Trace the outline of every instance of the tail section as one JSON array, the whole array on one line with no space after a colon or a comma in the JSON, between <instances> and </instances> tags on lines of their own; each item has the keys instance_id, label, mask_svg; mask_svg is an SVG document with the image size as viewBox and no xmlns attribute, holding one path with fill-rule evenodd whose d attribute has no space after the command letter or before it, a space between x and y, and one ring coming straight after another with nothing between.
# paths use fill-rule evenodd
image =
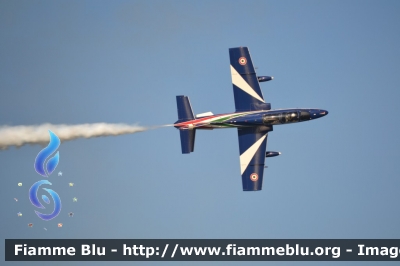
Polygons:
<instances>
[{"instance_id":1,"label":"tail section","mask_svg":"<svg viewBox=\"0 0 400 266\"><path fill-rule=\"evenodd\" d=\"M179 95L181 96L176 96L178 115L178 121L176 121L176 123L180 123L188 121L195 119L189 98L187 96ZM187 154L194 151L195 136L196 130L192 128L188 127L189 128L181 128L179 129L180 133L181 145L182 152L183 154Z\"/></svg>"},{"instance_id":2,"label":"tail section","mask_svg":"<svg viewBox=\"0 0 400 266\"><path fill-rule=\"evenodd\" d=\"M187 121L192 120L194 119L194 115L192 109L189 98L187 96L179 95L180 96L176 96L177 105L178 115L178 121L175 123L179 123Z\"/></svg>"}]
</instances>

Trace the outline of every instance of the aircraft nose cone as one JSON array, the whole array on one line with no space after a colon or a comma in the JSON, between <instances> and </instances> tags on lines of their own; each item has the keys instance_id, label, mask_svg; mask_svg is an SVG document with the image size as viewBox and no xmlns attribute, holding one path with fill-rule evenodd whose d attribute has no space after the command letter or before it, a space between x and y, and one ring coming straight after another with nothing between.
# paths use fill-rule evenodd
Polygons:
<instances>
[{"instance_id":1,"label":"aircraft nose cone","mask_svg":"<svg viewBox=\"0 0 400 266\"><path fill-rule=\"evenodd\" d=\"M318 113L322 116L320 117L325 116L329 113L327 110L326 110L320 110L320 113Z\"/></svg>"},{"instance_id":2,"label":"aircraft nose cone","mask_svg":"<svg viewBox=\"0 0 400 266\"><path fill-rule=\"evenodd\" d=\"M326 116L328 113L328 111L321 109L311 109L310 112L310 119L316 119Z\"/></svg>"}]
</instances>

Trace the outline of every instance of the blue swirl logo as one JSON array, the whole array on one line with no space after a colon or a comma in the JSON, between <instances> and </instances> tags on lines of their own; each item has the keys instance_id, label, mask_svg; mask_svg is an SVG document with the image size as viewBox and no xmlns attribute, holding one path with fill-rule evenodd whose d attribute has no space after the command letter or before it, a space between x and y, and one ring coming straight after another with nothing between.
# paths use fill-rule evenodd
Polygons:
<instances>
[{"instance_id":1,"label":"blue swirl logo","mask_svg":"<svg viewBox=\"0 0 400 266\"><path fill-rule=\"evenodd\" d=\"M34 163L34 167L37 173L45 177L47 177L54 171L57 166L59 162L59 151L53 157L49 158L58 148L60 144L60 139L56 135L56 134L49 130L50 140L48 146L39 152ZM50 220L58 216L61 210L61 201L59 196L54 190L46 188L42 188L52 197L54 204L54 208L53 212L49 214L45 214L35 211L36 214L42 219L46 221ZM36 207L41 209L45 209L45 208L38 198L38 191L41 185L53 185L47 180L41 180L32 185L29 191L29 198L32 204ZM42 195L42 199L45 204L50 204L50 200L47 195Z\"/></svg>"},{"instance_id":2,"label":"blue swirl logo","mask_svg":"<svg viewBox=\"0 0 400 266\"><path fill-rule=\"evenodd\" d=\"M43 188L43 190L47 191L50 195L52 198L54 202L54 209L52 213L50 214L44 214L37 211L34 212L42 219L47 221L57 217L61 210L61 201L59 196L56 192L51 189ZM37 193L41 185L46 184L51 185L50 181L45 180L41 180L32 185L32 186L29 191L29 197L31 202L34 206L38 208L43 209L45 208L40 202L37 196ZM49 198L45 195L42 195L42 196L43 201L47 204L51 203L50 202Z\"/></svg>"}]
</instances>

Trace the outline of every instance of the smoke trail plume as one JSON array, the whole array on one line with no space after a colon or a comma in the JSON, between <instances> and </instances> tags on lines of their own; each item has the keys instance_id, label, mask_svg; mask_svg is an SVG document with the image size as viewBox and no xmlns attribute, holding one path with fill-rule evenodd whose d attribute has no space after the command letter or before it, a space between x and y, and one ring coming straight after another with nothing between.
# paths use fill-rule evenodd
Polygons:
<instances>
[{"instance_id":1,"label":"smoke trail plume","mask_svg":"<svg viewBox=\"0 0 400 266\"><path fill-rule=\"evenodd\" d=\"M123 124L94 123L90 124L67 125L63 124L59 125L47 124L27 126L0 126L0 150L9 148L11 146L16 146L18 147L27 144L45 144L49 142L49 135L48 130L52 131L63 141L71 140L79 138L90 138L104 136L112 136L126 134L131 134L148 130L150 128L133 125Z\"/></svg>"}]
</instances>

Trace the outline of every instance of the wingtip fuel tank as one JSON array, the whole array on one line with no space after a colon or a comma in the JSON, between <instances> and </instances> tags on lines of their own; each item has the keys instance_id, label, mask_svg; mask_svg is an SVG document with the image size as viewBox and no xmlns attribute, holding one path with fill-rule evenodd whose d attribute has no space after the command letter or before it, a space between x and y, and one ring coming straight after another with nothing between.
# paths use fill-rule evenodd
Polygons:
<instances>
[{"instance_id":1,"label":"wingtip fuel tank","mask_svg":"<svg viewBox=\"0 0 400 266\"><path fill-rule=\"evenodd\" d=\"M275 79L271 76L258 76L257 78L259 82L264 82L269 81Z\"/></svg>"},{"instance_id":2,"label":"wingtip fuel tank","mask_svg":"<svg viewBox=\"0 0 400 266\"><path fill-rule=\"evenodd\" d=\"M269 151L267 151L266 154L265 158L266 157L275 157L281 155L281 152Z\"/></svg>"}]
</instances>

